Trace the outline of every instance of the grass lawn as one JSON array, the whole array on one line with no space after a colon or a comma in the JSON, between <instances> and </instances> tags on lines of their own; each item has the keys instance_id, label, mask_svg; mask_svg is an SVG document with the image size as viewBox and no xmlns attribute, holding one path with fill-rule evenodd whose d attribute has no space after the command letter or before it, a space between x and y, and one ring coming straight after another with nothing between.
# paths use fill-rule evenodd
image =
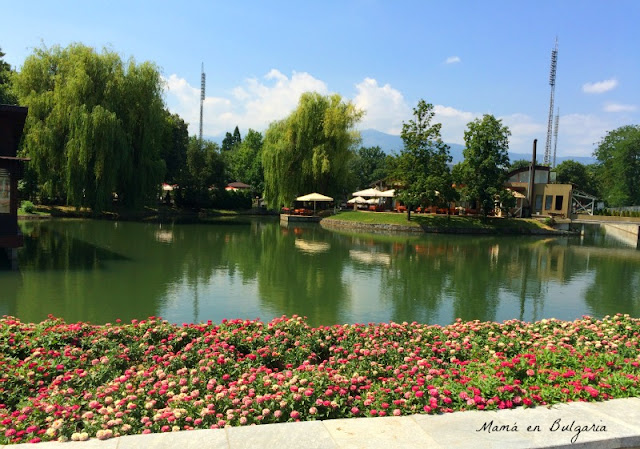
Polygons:
<instances>
[{"instance_id":1,"label":"grass lawn","mask_svg":"<svg viewBox=\"0 0 640 449\"><path fill-rule=\"evenodd\" d=\"M552 229L540 221L532 219L494 218L489 217L483 221L481 218L465 216L452 216L428 214L411 214L411 221L407 221L407 213L347 211L327 218L327 220L336 220L370 224L385 224L403 226L445 229L477 229L513 232L533 230L548 230Z\"/></svg>"},{"instance_id":2,"label":"grass lawn","mask_svg":"<svg viewBox=\"0 0 640 449\"><path fill-rule=\"evenodd\" d=\"M39 211L35 211L31 213L29 213L25 211L21 208L19 208L18 211L18 217L50 217L51 215L50 213L46 212Z\"/></svg>"}]
</instances>

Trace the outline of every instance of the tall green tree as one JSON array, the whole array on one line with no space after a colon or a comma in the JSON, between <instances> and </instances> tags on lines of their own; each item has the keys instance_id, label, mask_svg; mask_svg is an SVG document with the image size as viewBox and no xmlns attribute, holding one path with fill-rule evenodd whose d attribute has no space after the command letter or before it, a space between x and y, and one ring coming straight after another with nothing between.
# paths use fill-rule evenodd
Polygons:
<instances>
[{"instance_id":1,"label":"tall green tree","mask_svg":"<svg viewBox=\"0 0 640 449\"><path fill-rule=\"evenodd\" d=\"M449 150L449 146L442 141L440 132L441 128L441 123L431 123L434 117L433 105L421 99L413 110L413 119L403 125L401 136L404 146L397 160L394 177L404 185L397 196L407 207L408 211L407 218L410 219L410 210L418 204L430 204L443 205L454 199L456 194L452 186L452 179L448 164L452 160Z\"/></svg>"},{"instance_id":2,"label":"tall green tree","mask_svg":"<svg viewBox=\"0 0 640 449\"><path fill-rule=\"evenodd\" d=\"M513 203L513 196L505 187L507 170L510 165L508 151L510 131L507 126L503 126L501 120L497 119L492 115L485 114L482 119L477 119L469 123L464 134L465 145L464 160L460 165L460 180L464 186L461 194L469 200L476 200L484 216L494 209L497 198L506 208Z\"/></svg>"},{"instance_id":3,"label":"tall green tree","mask_svg":"<svg viewBox=\"0 0 640 449\"><path fill-rule=\"evenodd\" d=\"M242 141L241 135L238 126L236 126L233 132L234 133L226 132L225 136L222 142L222 152L226 152L230 151L238 146Z\"/></svg>"},{"instance_id":4,"label":"tall green tree","mask_svg":"<svg viewBox=\"0 0 640 449\"><path fill-rule=\"evenodd\" d=\"M570 160L566 160L556 166L555 170L557 174L556 180L558 183L569 184L567 183L574 184L579 189L591 194L597 194L597 186L594 171L587 166L576 161Z\"/></svg>"},{"instance_id":5,"label":"tall green tree","mask_svg":"<svg viewBox=\"0 0 640 449\"><path fill-rule=\"evenodd\" d=\"M249 131L239 145L234 146L232 150L226 153L227 159L228 173L230 180L243 182L252 186L253 193L258 194L262 194L264 187L264 172L262 164L262 153L263 139L262 134L250 128Z\"/></svg>"},{"instance_id":6,"label":"tall green tree","mask_svg":"<svg viewBox=\"0 0 640 449\"><path fill-rule=\"evenodd\" d=\"M236 126L233 133L233 142L232 146L234 146L239 145L242 141L241 135L239 130L238 126Z\"/></svg>"},{"instance_id":7,"label":"tall green tree","mask_svg":"<svg viewBox=\"0 0 640 449\"><path fill-rule=\"evenodd\" d=\"M512 171L521 168L525 167L529 167L531 163L531 161L524 159L519 159L510 163L509 171Z\"/></svg>"},{"instance_id":8,"label":"tall green tree","mask_svg":"<svg viewBox=\"0 0 640 449\"><path fill-rule=\"evenodd\" d=\"M222 141L221 151L226 152L231 150L233 146L233 136L230 132L226 132L224 139Z\"/></svg>"},{"instance_id":9,"label":"tall green tree","mask_svg":"<svg viewBox=\"0 0 640 449\"><path fill-rule=\"evenodd\" d=\"M12 93L11 88L11 79L13 72L10 65L6 62L3 59L5 55L0 47L0 104L8 104L13 105L17 104L17 100L16 96Z\"/></svg>"},{"instance_id":10,"label":"tall green tree","mask_svg":"<svg viewBox=\"0 0 640 449\"><path fill-rule=\"evenodd\" d=\"M178 181L180 188L177 193L178 203L191 206L204 207L210 206L212 197L211 190L222 190L226 184L225 162L218 144L206 139L202 142L195 136L190 136L186 156L186 167L180 174Z\"/></svg>"},{"instance_id":11,"label":"tall green tree","mask_svg":"<svg viewBox=\"0 0 640 449\"><path fill-rule=\"evenodd\" d=\"M180 116L176 114L172 114L165 110L164 115L165 123L161 156L165 163L166 169L164 181L171 184L176 183L180 173L185 167L186 163L187 149L189 143L188 126Z\"/></svg>"},{"instance_id":12,"label":"tall green tree","mask_svg":"<svg viewBox=\"0 0 640 449\"><path fill-rule=\"evenodd\" d=\"M354 148L359 142L359 134L353 128L363 114L350 102L344 102L339 95L323 96L317 93L306 93L301 96L297 108L285 119L272 123L266 132L263 148L263 161L265 181L265 199L270 208L278 208L281 204L290 205L297 195L309 193L314 191L334 197L346 196L349 179L349 162L353 155Z\"/></svg>"},{"instance_id":13,"label":"tall green tree","mask_svg":"<svg viewBox=\"0 0 640 449\"><path fill-rule=\"evenodd\" d=\"M137 65L133 59L125 64L115 52L106 50L99 54L92 48L79 44L72 44L67 47L39 48L26 59L20 73L15 76L14 87L21 104L30 107L25 127L23 153L32 159L31 165L36 174L41 196L59 198L75 206L88 206L97 211L110 208L113 192L117 193L124 206L137 207L156 198L158 186L163 179L165 166L160 154L165 126L162 81L157 67L148 61Z\"/></svg>"},{"instance_id":14,"label":"tall green tree","mask_svg":"<svg viewBox=\"0 0 640 449\"><path fill-rule=\"evenodd\" d=\"M640 205L640 125L627 125L611 131L599 142L594 154L599 163L599 183L603 197L607 204L614 207Z\"/></svg>"},{"instance_id":15,"label":"tall green tree","mask_svg":"<svg viewBox=\"0 0 640 449\"><path fill-rule=\"evenodd\" d=\"M386 153L378 146L372 147L360 147L355 153L355 157L352 159L350 168L355 179L355 188L365 188L375 181L383 179L387 177L388 173L386 161L387 157Z\"/></svg>"}]
</instances>

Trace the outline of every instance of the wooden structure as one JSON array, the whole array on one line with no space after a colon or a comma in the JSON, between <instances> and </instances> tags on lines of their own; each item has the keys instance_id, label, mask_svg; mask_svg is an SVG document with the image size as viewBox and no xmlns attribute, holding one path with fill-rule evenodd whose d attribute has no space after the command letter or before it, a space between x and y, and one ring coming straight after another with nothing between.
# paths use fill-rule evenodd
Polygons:
<instances>
[{"instance_id":1,"label":"wooden structure","mask_svg":"<svg viewBox=\"0 0 640 449\"><path fill-rule=\"evenodd\" d=\"M13 106L0 104L0 247L6 250L13 267L17 269L17 249L23 245L23 238L17 224L17 213L19 205L17 188L19 179L23 176L24 163L27 159L17 158L17 152L28 110L26 107Z\"/></svg>"}]
</instances>

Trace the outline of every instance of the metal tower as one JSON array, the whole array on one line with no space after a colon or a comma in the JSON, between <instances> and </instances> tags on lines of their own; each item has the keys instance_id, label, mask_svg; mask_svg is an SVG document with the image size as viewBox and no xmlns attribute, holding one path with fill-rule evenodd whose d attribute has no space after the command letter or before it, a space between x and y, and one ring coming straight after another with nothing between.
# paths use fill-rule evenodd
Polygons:
<instances>
[{"instance_id":1,"label":"metal tower","mask_svg":"<svg viewBox=\"0 0 640 449\"><path fill-rule=\"evenodd\" d=\"M551 87L550 101L547 136L546 140L544 162L545 165L550 165L551 161L551 145L553 126L553 120L554 98L556 75L558 48L558 43L556 37L555 47L552 51L551 56L551 65L549 83Z\"/></svg>"},{"instance_id":2,"label":"metal tower","mask_svg":"<svg viewBox=\"0 0 640 449\"><path fill-rule=\"evenodd\" d=\"M205 97L205 84L206 76L204 72L203 62L202 64L201 71L201 87L200 108L200 112L199 135L199 141L200 147L202 147L203 137L203 104Z\"/></svg>"},{"instance_id":3,"label":"metal tower","mask_svg":"<svg viewBox=\"0 0 640 449\"><path fill-rule=\"evenodd\" d=\"M553 159L552 168L556 168L556 155L558 138L559 116L559 109L558 107L557 112L555 117L554 136L554 140Z\"/></svg>"}]
</instances>

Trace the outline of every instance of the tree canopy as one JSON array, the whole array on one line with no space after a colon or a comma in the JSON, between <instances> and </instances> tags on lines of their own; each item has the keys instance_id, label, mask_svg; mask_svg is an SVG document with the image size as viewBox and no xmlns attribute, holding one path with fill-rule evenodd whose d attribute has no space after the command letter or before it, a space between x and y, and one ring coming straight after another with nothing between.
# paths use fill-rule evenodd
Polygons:
<instances>
[{"instance_id":1,"label":"tree canopy","mask_svg":"<svg viewBox=\"0 0 640 449\"><path fill-rule=\"evenodd\" d=\"M317 93L305 93L300 98L297 108L285 119L272 123L266 131L263 147L263 161L265 184L265 200L272 209L284 204L288 205L299 195L316 191L333 197L346 195L349 178L349 163L355 147L359 141L359 135L353 128L363 114L350 102L343 102L339 95L323 96Z\"/></svg>"},{"instance_id":2,"label":"tree canopy","mask_svg":"<svg viewBox=\"0 0 640 449\"><path fill-rule=\"evenodd\" d=\"M0 104L10 104L12 105L17 104L17 100L15 96L11 90L11 77L13 73L10 65L2 59L5 55L0 47Z\"/></svg>"},{"instance_id":3,"label":"tree canopy","mask_svg":"<svg viewBox=\"0 0 640 449\"><path fill-rule=\"evenodd\" d=\"M593 167L585 165L573 160L566 160L556 166L555 170L557 174L556 180L558 183L569 184L574 184L579 189L590 194L596 194L598 189Z\"/></svg>"},{"instance_id":4,"label":"tree canopy","mask_svg":"<svg viewBox=\"0 0 640 449\"><path fill-rule=\"evenodd\" d=\"M463 196L470 200L475 200L479 203L479 207L485 217L495 206L496 199L500 198L503 203L511 203L513 197L504 187L509 160L508 151L510 131L507 126L503 126L501 120L497 119L492 115L485 114L482 119L477 119L467 124L467 129L464 134L465 145L464 156L464 161L460 163L459 170L460 181L464 186L462 190Z\"/></svg>"},{"instance_id":5,"label":"tree canopy","mask_svg":"<svg viewBox=\"0 0 640 449\"><path fill-rule=\"evenodd\" d=\"M403 186L399 193L399 199L407 205L409 210L414 206L422 203L439 204L447 203L455 198L451 175L448 165L452 159L449 152L449 146L442 141L440 131L441 127L440 123L431 124L434 115L433 106L421 99L413 110L414 119L404 124L400 135L405 145L397 159L394 176Z\"/></svg>"},{"instance_id":6,"label":"tree canopy","mask_svg":"<svg viewBox=\"0 0 640 449\"><path fill-rule=\"evenodd\" d=\"M222 142L222 151L224 152L229 151L238 146L242 141L241 134L237 125L234 130L233 134L229 132L226 132L225 136Z\"/></svg>"},{"instance_id":7,"label":"tree canopy","mask_svg":"<svg viewBox=\"0 0 640 449\"><path fill-rule=\"evenodd\" d=\"M377 145L372 147L360 147L355 153L355 157L352 159L350 167L354 177L353 185L357 188L366 188L374 182L386 178L388 174L387 157L386 153Z\"/></svg>"},{"instance_id":8,"label":"tree canopy","mask_svg":"<svg viewBox=\"0 0 640 449\"><path fill-rule=\"evenodd\" d=\"M229 152L225 153L227 157L228 171L229 180L243 182L252 186L252 191L258 194L262 194L264 187L264 174L262 162L262 153L263 139L262 134L250 128L244 139L239 144L234 146Z\"/></svg>"},{"instance_id":9,"label":"tree canopy","mask_svg":"<svg viewBox=\"0 0 640 449\"><path fill-rule=\"evenodd\" d=\"M636 205L640 205L640 125L628 125L609 132L599 143L594 153L599 162L598 178L603 198L609 206L618 207Z\"/></svg>"},{"instance_id":10,"label":"tree canopy","mask_svg":"<svg viewBox=\"0 0 640 449\"><path fill-rule=\"evenodd\" d=\"M531 161L529 160L523 159L519 159L510 163L509 171L512 171L521 168L525 167L529 167L531 165Z\"/></svg>"},{"instance_id":11,"label":"tree canopy","mask_svg":"<svg viewBox=\"0 0 640 449\"><path fill-rule=\"evenodd\" d=\"M165 123L165 127L163 137L162 153L161 155L166 164L165 182L172 184L177 182L181 170L185 167L187 155L187 149L189 142L188 125L178 114L170 114L166 109L164 113Z\"/></svg>"},{"instance_id":12,"label":"tree canopy","mask_svg":"<svg viewBox=\"0 0 640 449\"><path fill-rule=\"evenodd\" d=\"M113 192L117 193L120 201L129 206L138 206L156 196L158 184L163 180L165 165L160 156L166 119L162 97L162 81L157 67L148 61L137 65L133 59L124 64L117 53L108 50L98 53L92 48L79 44L72 44L67 47L38 48L25 61L21 71L15 77L14 87L21 104L30 107L25 129L23 153L31 158L30 169L36 172L41 196L60 199L76 206L88 206L97 211L110 208Z\"/></svg>"}]
</instances>

